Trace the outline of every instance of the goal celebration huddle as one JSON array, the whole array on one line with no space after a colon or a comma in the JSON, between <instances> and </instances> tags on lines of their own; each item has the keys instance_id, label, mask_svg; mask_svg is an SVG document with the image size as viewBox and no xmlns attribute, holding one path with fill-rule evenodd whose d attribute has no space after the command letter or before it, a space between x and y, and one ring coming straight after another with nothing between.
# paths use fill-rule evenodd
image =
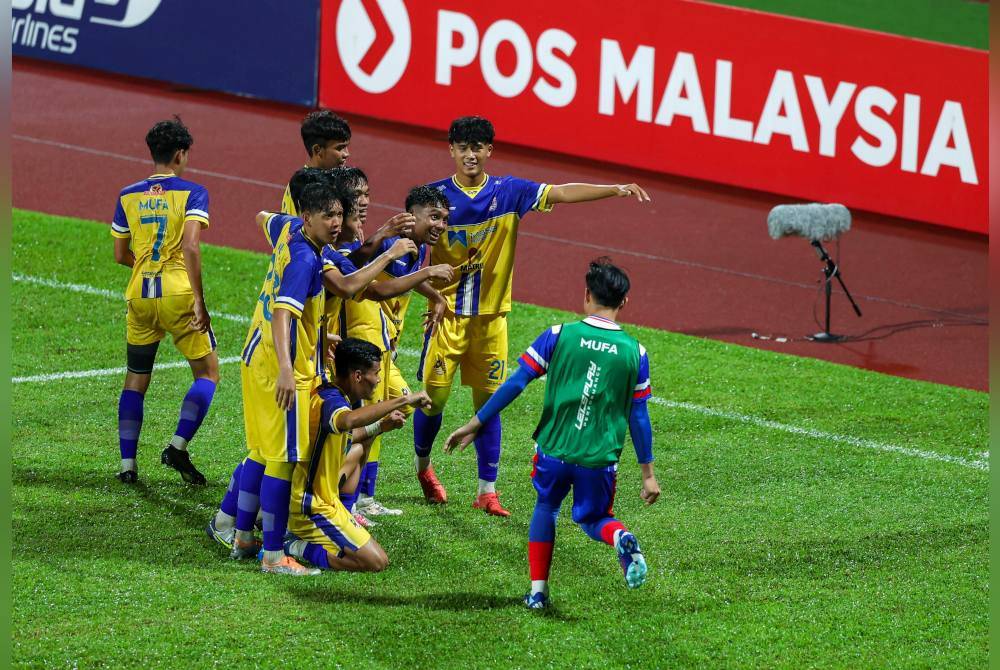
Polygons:
<instances>
[{"instance_id":1,"label":"goal celebration huddle","mask_svg":"<svg viewBox=\"0 0 1000 670\"><path fill-rule=\"evenodd\" d=\"M218 509L207 523L207 534L226 547L232 560L259 560L262 573L314 577L324 570L379 571L390 565L387 553L372 535L377 516L405 514L377 499L381 449L413 448L414 473L391 472L394 482L410 479L428 504L448 504L449 497L432 464L435 443L447 453L473 446L477 457L476 492L469 513L509 517L496 489L503 447L527 461L531 444L503 444L502 415L529 383L545 378L544 403L535 430L532 481L538 495L528 532L529 589L523 600L530 609L546 608L558 510L572 491L572 519L590 538L613 547L629 588L642 586L648 571L638 540L613 513L618 464L628 432L642 473L641 499L651 505L661 493L653 469L652 431L646 405L651 395L649 360L645 349L616 323L631 289L628 275L604 256L579 269L584 318L548 328L509 366L507 328L518 227L523 217L561 205L616 197L649 201L639 185L548 184L486 172L494 141L494 126L482 117L462 117L452 122L447 139L455 174L411 189L397 214L366 236L371 189L364 170L349 164L351 132L347 122L326 109L307 114L300 131L308 162L291 176L278 210L248 213L246 225L267 240L271 253L256 291L257 299L239 361L246 456L236 464ZM145 138L155 167L152 176L121 189L111 228L116 262L132 269L127 286L127 370L118 408L121 483L139 481L136 454L143 421L143 407L160 342L168 333L191 367L193 381L181 404L176 430L161 453L161 461L194 486L208 483L191 458L210 458L194 438L210 410L218 383L236 384L235 374L222 379L204 286L199 236L211 224L208 190L184 177L194 139L177 117L155 124ZM449 437L438 435L456 374L471 389L475 414ZM396 347L405 328L422 328L423 344L414 389L396 364ZM407 323L406 314L414 291L427 301L422 324Z\"/></svg>"}]
</instances>

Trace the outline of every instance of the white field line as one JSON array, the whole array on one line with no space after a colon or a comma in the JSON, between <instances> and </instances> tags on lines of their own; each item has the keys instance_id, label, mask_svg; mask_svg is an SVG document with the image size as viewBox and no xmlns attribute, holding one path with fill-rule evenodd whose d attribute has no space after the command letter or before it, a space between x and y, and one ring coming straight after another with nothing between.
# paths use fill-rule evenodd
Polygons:
<instances>
[{"instance_id":1,"label":"white field line","mask_svg":"<svg viewBox=\"0 0 1000 670\"><path fill-rule=\"evenodd\" d=\"M981 452L982 459L974 460L923 450L878 442L861 438L794 426L752 416L702 406L691 403L669 400L653 396L652 403L673 409L680 409L714 417L827 442L832 442L846 445L959 465L989 472L988 452ZM120 293L87 285L63 282L14 273L12 277L16 281L114 299L122 299ZM125 367L93 370L75 371L12 378L13 383L45 382L69 379L117 375L125 374ZM157 370L187 366L186 360L157 365ZM403 356L415 357L420 355L420 350L403 348L398 351ZM248 323L250 318L236 315L218 315L237 322ZM239 361L240 356L219 359L221 364Z\"/></svg>"},{"instance_id":2,"label":"white field line","mask_svg":"<svg viewBox=\"0 0 1000 670\"><path fill-rule=\"evenodd\" d=\"M23 383L32 383L107 376L120 376L126 373L126 367L111 368L77 371L71 371L13 378L12 382L16 384ZM185 367L189 365L187 361L173 361L156 365L156 370L171 369ZM241 360L239 356L220 358L219 363L223 365Z\"/></svg>"},{"instance_id":3,"label":"white field line","mask_svg":"<svg viewBox=\"0 0 1000 670\"><path fill-rule=\"evenodd\" d=\"M923 459L951 463L979 470L989 471L988 452L981 452L982 460L975 460L918 449L883 443L851 436L837 434L785 424L758 417L710 408L694 404L653 397L650 402L674 409L682 409L710 416L747 424L828 442L834 442L862 448L905 455Z\"/></svg>"}]
</instances>

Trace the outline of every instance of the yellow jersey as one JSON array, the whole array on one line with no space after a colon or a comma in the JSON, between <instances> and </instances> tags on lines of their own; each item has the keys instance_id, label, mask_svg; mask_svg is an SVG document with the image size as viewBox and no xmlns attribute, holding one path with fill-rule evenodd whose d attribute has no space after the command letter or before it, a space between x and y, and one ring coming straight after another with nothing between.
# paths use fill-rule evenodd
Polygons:
<instances>
[{"instance_id":1,"label":"yellow jersey","mask_svg":"<svg viewBox=\"0 0 1000 670\"><path fill-rule=\"evenodd\" d=\"M511 307L511 283L518 227L521 218L530 211L550 212L552 208L547 199L552 186L508 176L492 177L484 174L484 181L476 187L466 188L459 185L453 176L429 185L445 194L452 206L446 234L441 236L431 251L431 264L447 263L455 269L455 281L439 291L447 299L450 310L459 316L489 315L509 312Z\"/></svg>"},{"instance_id":2,"label":"yellow jersey","mask_svg":"<svg viewBox=\"0 0 1000 670\"><path fill-rule=\"evenodd\" d=\"M158 174L121 189L110 232L115 238L130 239L135 261L125 295L127 300L138 298L159 298L165 296L188 294L192 292L183 256L182 243L185 221L197 221L203 229L209 226L209 203L207 190L202 186L171 174Z\"/></svg>"},{"instance_id":3,"label":"yellow jersey","mask_svg":"<svg viewBox=\"0 0 1000 670\"><path fill-rule=\"evenodd\" d=\"M286 215L270 213L263 225L265 234L273 249L267 273L260 292L242 356L245 365L263 366L264 370L277 377L278 361L273 345L271 323L275 309L284 309L291 312L290 337L291 356L297 388L311 388L315 379L320 376L325 344L321 338L324 298L321 273L322 265L320 245L306 235L300 219Z\"/></svg>"},{"instance_id":4,"label":"yellow jersey","mask_svg":"<svg viewBox=\"0 0 1000 670\"><path fill-rule=\"evenodd\" d=\"M322 405L319 426L309 464L301 463L296 467L309 467L304 486L302 511L307 514L311 506L311 496L317 496L328 504L339 499L339 485L340 473L345 457L352 445L351 431L340 432L336 430L335 417L351 409L350 400L342 390L333 385L323 385L315 391L322 400Z\"/></svg>"}]
</instances>

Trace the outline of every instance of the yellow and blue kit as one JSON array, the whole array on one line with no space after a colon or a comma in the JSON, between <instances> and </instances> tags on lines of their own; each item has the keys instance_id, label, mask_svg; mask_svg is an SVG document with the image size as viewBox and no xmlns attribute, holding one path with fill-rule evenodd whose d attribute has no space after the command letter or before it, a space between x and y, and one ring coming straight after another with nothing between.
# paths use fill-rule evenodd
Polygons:
<instances>
[{"instance_id":1,"label":"yellow and blue kit","mask_svg":"<svg viewBox=\"0 0 1000 670\"><path fill-rule=\"evenodd\" d=\"M378 280L382 281L406 276L418 271L423 267L428 251L428 245L420 244L416 255L410 254L393 262L379 275ZM380 305L394 333L394 339L398 340L402 335L407 309L413 292L412 290L398 296L381 301ZM399 237L394 237L385 241L382 246L382 250L388 250Z\"/></svg>"},{"instance_id":2,"label":"yellow and blue kit","mask_svg":"<svg viewBox=\"0 0 1000 670\"><path fill-rule=\"evenodd\" d=\"M297 217L299 214L290 193L290 184L287 184L283 194L281 206L281 213ZM304 168L309 168L309 165L305 165Z\"/></svg>"},{"instance_id":3,"label":"yellow and blue kit","mask_svg":"<svg viewBox=\"0 0 1000 670\"><path fill-rule=\"evenodd\" d=\"M344 338L349 337L362 339L375 345L382 351L380 382L373 393L372 402L378 402L407 394L410 388L393 360L393 343L399 335L394 322L387 314L381 302L363 299L342 301L338 320L339 334ZM384 278L402 277L418 270L426 256L426 252L392 261L380 276ZM369 451L369 463L377 463L380 457L381 437L375 437ZM356 241L339 247L338 251L344 258L359 248L362 244ZM383 241L373 256L377 257L389 250L398 238L394 237ZM412 407L406 406L400 410L407 415L412 414ZM367 480L362 487L367 494Z\"/></svg>"},{"instance_id":4,"label":"yellow and blue kit","mask_svg":"<svg viewBox=\"0 0 1000 670\"><path fill-rule=\"evenodd\" d=\"M461 384L492 393L505 381L507 372L507 335L506 314L510 311L512 274L518 228L521 218L530 211L549 212L553 206L547 201L552 186L509 176L495 177L486 175L479 186L470 189L460 186L453 176L429 185L445 194L452 205L446 234L441 236L431 251L431 264L447 263L455 268L455 282L439 290L448 302L449 312L430 337L426 335L417 378L430 386L450 387L455 373L461 367Z\"/></svg>"},{"instance_id":5,"label":"yellow and blue kit","mask_svg":"<svg viewBox=\"0 0 1000 670\"><path fill-rule=\"evenodd\" d=\"M322 385L313 393L310 429L314 441L310 460L297 463L293 474L289 530L301 539L322 546L335 556L343 549L357 550L365 545L370 538L369 533L361 527L340 500L339 488L344 460L352 445L350 431L341 432L336 429L335 416L351 410L351 403L343 391L334 385Z\"/></svg>"},{"instance_id":6,"label":"yellow and blue kit","mask_svg":"<svg viewBox=\"0 0 1000 670\"><path fill-rule=\"evenodd\" d=\"M135 260L125 297L128 302L127 325L127 342L138 345L157 343L169 332L179 350L187 359L200 359L215 349L214 334L210 331L203 333L190 329L188 324L193 316L193 294L185 265L182 244L185 221L191 220L199 223L203 229L209 226L209 200L207 190L202 186L171 174L158 174L121 189L111 227L112 237L129 240Z\"/></svg>"},{"instance_id":7,"label":"yellow and blue kit","mask_svg":"<svg viewBox=\"0 0 1000 670\"><path fill-rule=\"evenodd\" d=\"M273 251L242 354L241 377L248 448L267 461L296 462L308 459L311 443L309 432L310 392L321 371L324 343L321 339L324 298L322 280L321 246L306 235L300 220L287 215L270 214L264 222L263 229ZM291 316L289 338L296 391L292 409L286 411L278 408L274 389L280 368L272 337L272 317L278 309L288 310Z\"/></svg>"},{"instance_id":8,"label":"yellow and blue kit","mask_svg":"<svg viewBox=\"0 0 1000 670\"><path fill-rule=\"evenodd\" d=\"M429 184L446 195L452 205L446 235L441 236L431 251L431 264L447 263L455 268L456 277L453 283L439 290L447 300L451 311L458 316L490 315L509 312L511 305L511 282L518 226L522 217L530 211L551 212L548 196L551 186L509 176L495 177L484 175L484 182L480 187L464 188L452 177Z\"/></svg>"}]
</instances>

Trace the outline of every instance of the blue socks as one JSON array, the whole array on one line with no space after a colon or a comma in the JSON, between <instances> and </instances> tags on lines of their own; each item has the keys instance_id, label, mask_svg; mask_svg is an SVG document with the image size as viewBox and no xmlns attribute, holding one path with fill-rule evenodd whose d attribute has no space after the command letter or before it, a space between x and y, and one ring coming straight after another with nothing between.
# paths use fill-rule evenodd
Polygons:
<instances>
[{"instance_id":1,"label":"blue socks","mask_svg":"<svg viewBox=\"0 0 1000 670\"><path fill-rule=\"evenodd\" d=\"M272 476L264 475L262 480L260 499L263 512L263 551L283 551L284 538L287 528L291 494L291 481Z\"/></svg>"},{"instance_id":2,"label":"blue socks","mask_svg":"<svg viewBox=\"0 0 1000 670\"><path fill-rule=\"evenodd\" d=\"M348 511L348 512L353 513L352 508L356 502L358 497L359 491L357 488L354 492L349 494L345 493L340 493L340 499L342 503ZM360 484L358 488L360 489Z\"/></svg>"},{"instance_id":3,"label":"blue socks","mask_svg":"<svg viewBox=\"0 0 1000 670\"><path fill-rule=\"evenodd\" d=\"M238 507L238 501L241 475L243 467L242 461L236 467L232 475L228 488L220 506L220 510L229 517L237 517Z\"/></svg>"},{"instance_id":4,"label":"blue socks","mask_svg":"<svg viewBox=\"0 0 1000 670\"><path fill-rule=\"evenodd\" d=\"M375 488L379 465L380 464L376 461L366 463L360 477L357 493L370 497L374 497L375 493Z\"/></svg>"},{"instance_id":5,"label":"blue socks","mask_svg":"<svg viewBox=\"0 0 1000 670\"><path fill-rule=\"evenodd\" d=\"M323 546L312 543L307 543L304 552L304 558L318 568L325 569L330 569L327 550Z\"/></svg>"},{"instance_id":6,"label":"blue socks","mask_svg":"<svg viewBox=\"0 0 1000 670\"><path fill-rule=\"evenodd\" d=\"M120 453L123 460L136 458L137 446L143 418L143 406L144 396L140 392L125 389L121 392L118 409Z\"/></svg>"},{"instance_id":7,"label":"blue socks","mask_svg":"<svg viewBox=\"0 0 1000 670\"><path fill-rule=\"evenodd\" d=\"M479 479L488 482L493 482L497 480L501 448L501 424L499 415L496 415L485 422L475 438L474 443L477 452L478 472Z\"/></svg>"},{"instance_id":8,"label":"blue socks","mask_svg":"<svg viewBox=\"0 0 1000 670\"><path fill-rule=\"evenodd\" d=\"M248 458L243 463L239 481L238 502L235 526L237 530L249 532L253 531L260 505L260 500L262 481L264 475L265 465Z\"/></svg>"},{"instance_id":9,"label":"blue socks","mask_svg":"<svg viewBox=\"0 0 1000 670\"><path fill-rule=\"evenodd\" d=\"M213 399L216 388L215 382L205 378L200 378L195 380L189 389L183 401L174 440L172 442L176 448L184 448L193 437L200 426L207 413ZM177 438L183 441L180 445L174 444Z\"/></svg>"},{"instance_id":10,"label":"blue socks","mask_svg":"<svg viewBox=\"0 0 1000 670\"><path fill-rule=\"evenodd\" d=\"M435 440L437 435L440 430L443 418L443 413L431 416L426 415L421 409L416 409L413 415L414 445L414 450L417 456L426 457L430 455Z\"/></svg>"}]
</instances>

